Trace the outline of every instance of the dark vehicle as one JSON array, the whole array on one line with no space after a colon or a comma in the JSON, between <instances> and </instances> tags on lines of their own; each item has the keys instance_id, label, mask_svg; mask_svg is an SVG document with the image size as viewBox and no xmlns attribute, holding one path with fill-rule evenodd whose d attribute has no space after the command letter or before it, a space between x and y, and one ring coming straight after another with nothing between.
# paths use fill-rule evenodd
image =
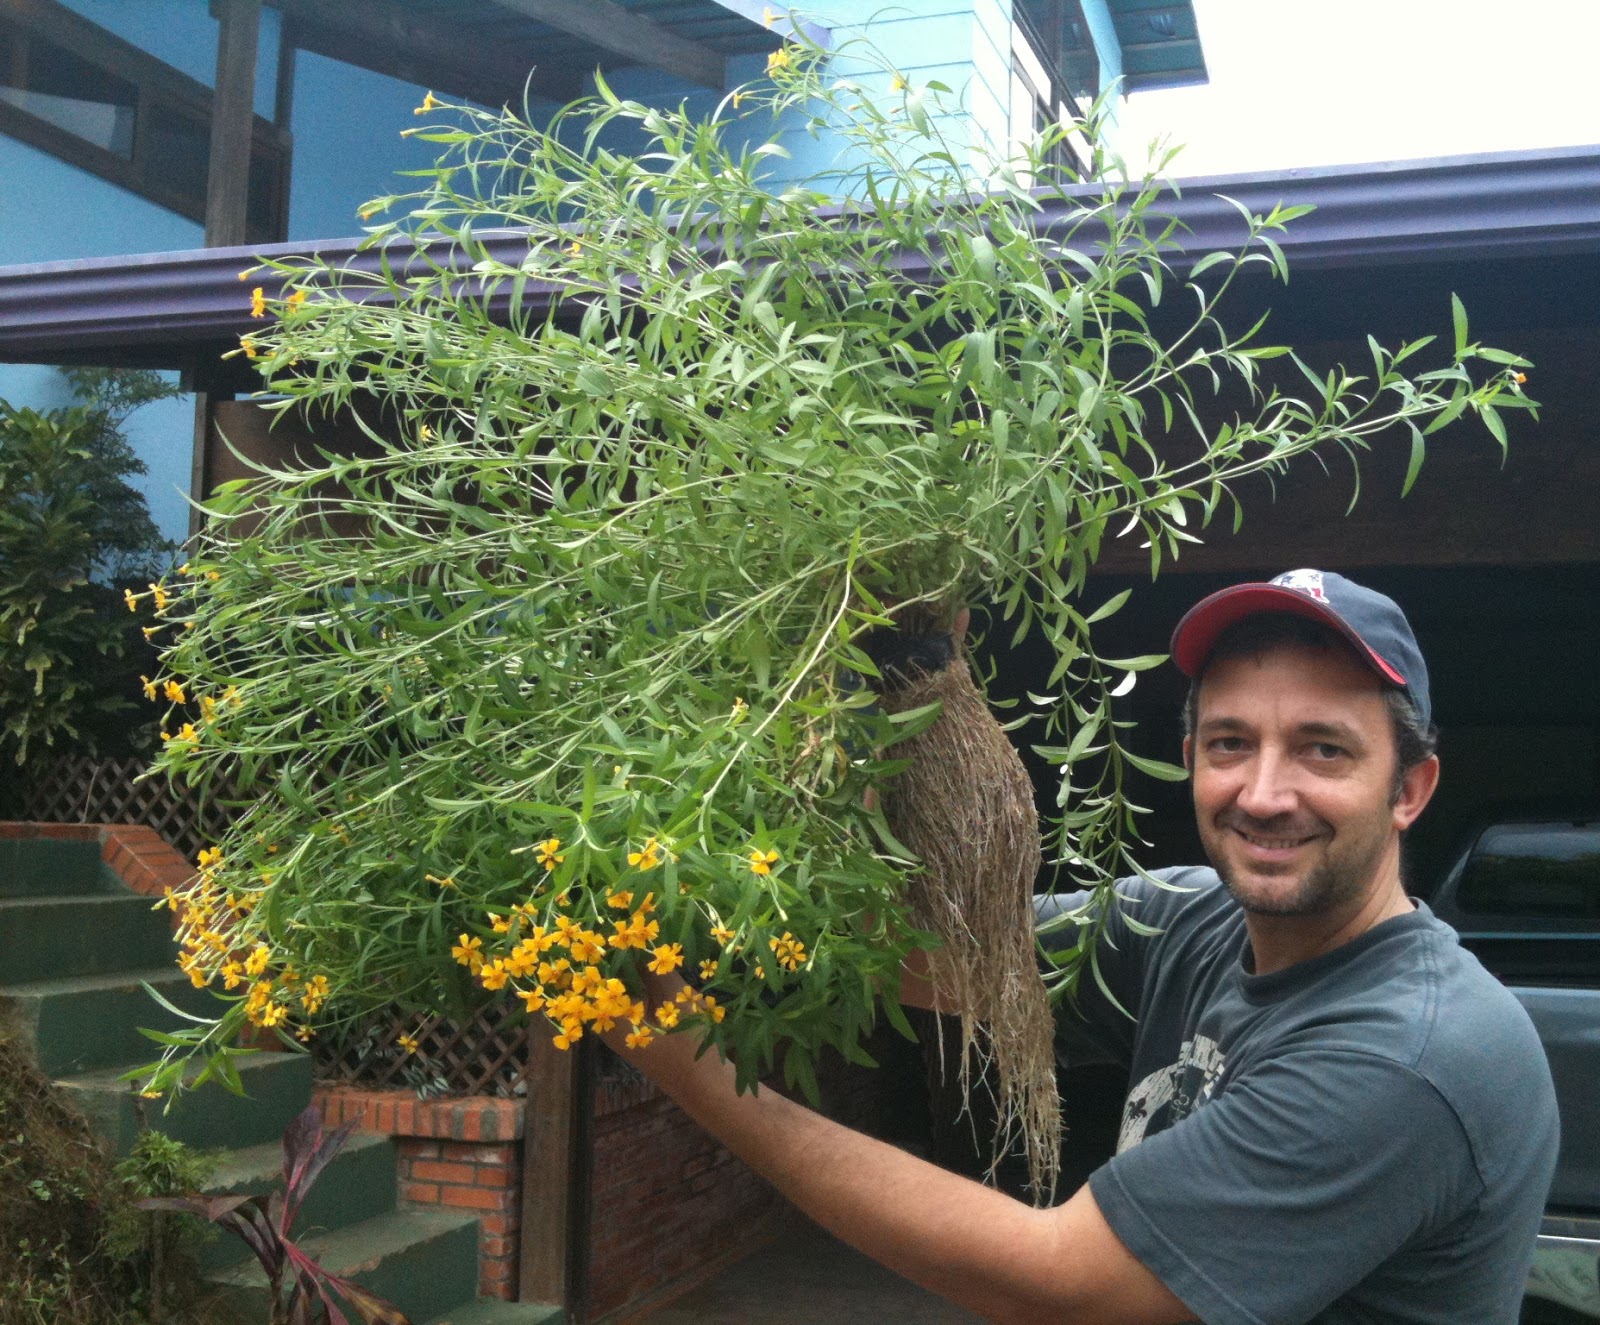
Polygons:
<instances>
[{"instance_id":1,"label":"dark vehicle","mask_svg":"<svg viewBox=\"0 0 1600 1325\"><path fill-rule=\"evenodd\" d=\"M1600 1321L1600 809L1568 817L1552 814L1500 819L1479 830L1430 901L1437 915L1457 929L1463 944L1512 990L1531 1016L1547 1053L1557 1094L1563 1136L1522 1319L1528 1323Z\"/></svg>"}]
</instances>

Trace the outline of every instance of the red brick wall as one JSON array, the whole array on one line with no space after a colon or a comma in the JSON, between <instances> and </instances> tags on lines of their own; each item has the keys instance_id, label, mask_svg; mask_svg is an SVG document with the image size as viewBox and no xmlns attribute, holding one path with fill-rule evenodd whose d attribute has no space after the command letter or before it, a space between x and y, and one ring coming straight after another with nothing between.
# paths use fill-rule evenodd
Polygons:
<instances>
[{"instance_id":1,"label":"red brick wall","mask_svg":"<svg viewBox=\"0 0 1600 1325\"><path fill-rule=\"evenodd\" d=\"M472 1214L479 1220L479 1294L511 1301L516 1298L523 1112L520 1101L476 1097L422 1101L409 1091L364 1091L342 1086L318 1086L313 1096L323 1107L327 1127L353 1121L362 1129L395 1136L399 1155L397 1178L400 1201L413 1205L448 1208Z\"/></svg>"},{"instance_id":2,"label":"red brick wall","mask_svg":"<svg viewBox=\"0 0 1600 1325\"><path fill-rule=\"evenodd\" d=\"M609 1318L650 1301L673 1296L705 1278L732 1257L755 1249L765 1241L784 1202L775 1192L654 1088L642 1083L619 1090L597 1089L594 1119L588 1321Z\"/></svg>"}]
</instances>

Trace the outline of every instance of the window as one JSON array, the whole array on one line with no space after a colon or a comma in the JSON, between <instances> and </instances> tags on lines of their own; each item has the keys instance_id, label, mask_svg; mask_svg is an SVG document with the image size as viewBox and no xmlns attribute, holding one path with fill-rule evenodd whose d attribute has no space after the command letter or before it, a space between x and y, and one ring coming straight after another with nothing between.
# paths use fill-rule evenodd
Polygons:
<instances>
[{"instance_id":1,"label":"window","mask_svg":"<svg viewBox=\"0 0 1600 1325\"><path fill-rule=\"evenodd\" d=\"M1071 123L1082 118L1082 112L1059 71L1065 33L1075 32L1086 41L1085 32L1068 24L1059 12L1060 0L1017 6L1013 13L1010 135L1013 142L1029 142L1051 126ZM1049 157L1056 165L1069 167L1082 176L1086 170L1086 144L1079 133L1058 142ZM1040 9L1050 9L1048 28L1057 35L1055 40L1047 39L1038 24Z\"/></svg>"},{"instance_id":2,"label":"window","mask_svg":"<svg viewBox=\"0 0 1600 1325\"><path fill-rule=\"evenodd\" d=\"M1507 823L1488 828L1475 843L1461 879L1459 897L1464 911L1485 915L1512 915L1577 921L1600 919L1600 823Z\"/></svg>"},{"instance_id":3,"label":"window","mask_svg":"<svg viewBox=\"0 0 1600 1325\"><path fill-rule=\"evenodd\" d=\"M196 222L204 222L209 165L212 95L210 89L51 0L34 0L20 9L0 8L0 131L131 190ZM285 232L290 137L258 115L252 137L246 238L251 242L273 242Z\"/></svg>"}]
</instances>

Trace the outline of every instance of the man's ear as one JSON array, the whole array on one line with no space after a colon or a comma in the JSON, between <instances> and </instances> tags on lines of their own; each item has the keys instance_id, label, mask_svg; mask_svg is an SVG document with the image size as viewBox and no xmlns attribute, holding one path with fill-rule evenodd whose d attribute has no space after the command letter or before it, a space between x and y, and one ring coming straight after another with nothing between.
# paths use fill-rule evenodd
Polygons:
<instances>
[{"instance_id":1,"label":"man's ear","mask_svg":"<svg viewBox=\"0 0 1600 1325\"><path fill-rule=\"evenodd\" d=\"M1182 748L1182 759L1184 768L1192 775L1194 771L1193 754L1193 736L1186 735L1183 739Z\"/></svg>"},{"instance_id":2,"label":"man's ear","mask_svg":"<svg viewBox=\"0 0 1600 1325\"><path fill-rule=\"evenodd\" d=\"M1440 774L1440 761L1436 755L1432 755L1410 769L1403 777L1398 795L1393 806L1393 817L1396 828L1402 831L1408 829L1427 805L1438 785Z\"/></svg>"}]
</instances>

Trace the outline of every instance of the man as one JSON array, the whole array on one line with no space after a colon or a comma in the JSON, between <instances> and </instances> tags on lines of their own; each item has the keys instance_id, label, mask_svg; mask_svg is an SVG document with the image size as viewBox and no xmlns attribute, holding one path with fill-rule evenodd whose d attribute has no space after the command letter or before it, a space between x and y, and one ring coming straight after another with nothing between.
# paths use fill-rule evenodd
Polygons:
<instances>
[{"instance_id":1,"label":"man","mask_svg":"<svg viewBox=\"0 0 1600 1325\"><path fill-rule=\"evenodd\" d=\"M1158 884L1127 880L1100 967L1121 1009L1086 989L1077 1031L1128 1065L1133 1084L1118 1153L1061 1207L1038 1211L821 1118L773 1093L736 1097L729 1068L674 1037L630 1057L699 1121L818 1222L902 1274L995 1321L1141 1325L1325 1322L1513 1322L1552 1168L1557 1134L1554 1097L1540 1045L1522 1009L1401 885L1399 841L1437 786L1426 671L1409 624L1393 601L1333 574L1300 571L1210 596L1183 618L1172 640L1175 662L1193 681L1184 747L1202 840L1214 868L1169 871Z\"/></svg>"}]
</instances>

